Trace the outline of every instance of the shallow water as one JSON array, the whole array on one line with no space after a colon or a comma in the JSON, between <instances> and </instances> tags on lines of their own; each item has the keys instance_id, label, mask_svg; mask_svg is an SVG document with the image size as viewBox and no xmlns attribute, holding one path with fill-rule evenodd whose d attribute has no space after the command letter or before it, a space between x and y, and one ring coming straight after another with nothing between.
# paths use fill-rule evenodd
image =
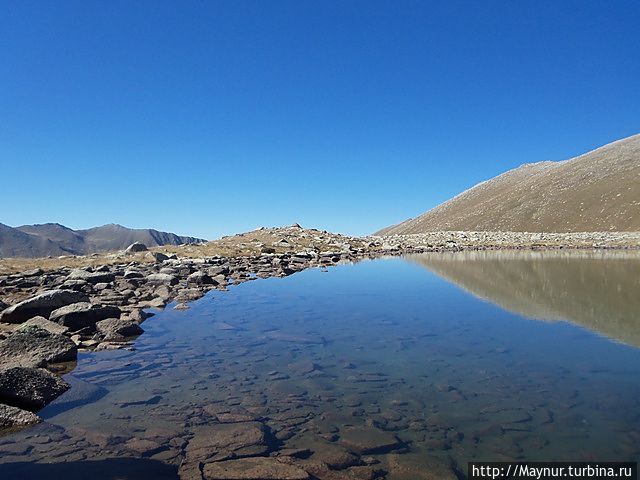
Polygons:
<instances>
[{"instance_id":1,"label":"shallow water","mask_svg":"<svg viewBox=\"0 0 640 480\"><path fill-rule=\"evenodd\" d=\"M459 253L376 260L335 267L326 272L311 269L286 278L251 281L224 292L212 292L185 311L165 310L144 323L145 333L136 342L134 351L82 353L75 371L67 377L75 387L40 413L49 423L0 439L0 471L37 479L48 471L39 464L52 463L65 475L86 470L86 460L101 460L99 472L124 471L110 459L136 464L137 473L121 478L167 478L175 478L185 438L208 420L207 412L228 410L261 418L282 443L278 448L311 448L328 439L340 443L341 434L353 426L390 432L402 442L399 452L418 460L435 456L455 463L462 472L470 460L636 461L640 459L640 312L635 303L640 297L640 256L634 254L498 253L471 254ZM130 438L153 441L147 451Z\"/></svg>"}]
</instances>

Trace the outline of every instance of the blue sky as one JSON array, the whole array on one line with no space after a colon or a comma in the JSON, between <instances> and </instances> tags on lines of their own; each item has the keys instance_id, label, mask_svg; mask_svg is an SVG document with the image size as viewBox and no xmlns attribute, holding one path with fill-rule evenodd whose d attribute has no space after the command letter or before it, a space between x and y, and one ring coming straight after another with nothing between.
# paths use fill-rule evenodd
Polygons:
<instances>
[{"instance_id":1,"label":"blue sky","mask_svg":"<svg viewBox=\"0 0 640 480\"><path fill-rule=\"evenodd\" d=\"M640 131L640 3L636 1L350 1L331 2L293 1L5 1L0 1L0 222L15 226L26 223L59 222L78 229L111 222L212 238L262 226L294 223L351 234L364 234L419 214L476 183L525 162L567 158Z\"/></svg>"}]
</instances>

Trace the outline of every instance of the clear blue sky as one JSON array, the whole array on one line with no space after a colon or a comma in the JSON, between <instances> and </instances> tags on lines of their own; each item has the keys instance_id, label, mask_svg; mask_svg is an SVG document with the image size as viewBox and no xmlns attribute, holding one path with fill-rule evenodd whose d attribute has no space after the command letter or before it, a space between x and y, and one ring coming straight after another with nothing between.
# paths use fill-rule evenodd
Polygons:
<instances>
[{"instance_id":1,"label":"clear blue sky","mask_svg":"<svg viewBox=\"0 0 640 480\"><path fill-rule=\"evenodd\" d=\"M1 0L0 5L0 222L15 226L26 223L59 222L78 229L112 222L134 227L149 227L210 238L266 225L300 223L304 226L360 235L419 214L476 183L525 162L567 158L640 131L640 1L628 1L335 1L50 1Z\"/></svg>"}]
</instances>

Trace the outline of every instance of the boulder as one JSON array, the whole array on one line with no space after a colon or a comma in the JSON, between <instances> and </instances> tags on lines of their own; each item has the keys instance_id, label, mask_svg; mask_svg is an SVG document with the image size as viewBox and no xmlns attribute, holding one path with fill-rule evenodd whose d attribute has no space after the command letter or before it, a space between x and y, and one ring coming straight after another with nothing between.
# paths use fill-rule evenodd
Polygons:
<instances>
[{"instance_id":1,"label":"boulder","mask_svg":"<svg viewBox=\"0 0 640 480\"><path fill-rule=\"evenodd\" d=\"M43 420L34 413L16 407L0 404L0 428L6 428L26 426L35 424L40 422Z\"/></svg>"},{"instance_id":2,"label":"boulder","mask_svg":"<svg viewBox=\"0 0 640 480\"><path fill-rule=\"evenodd\" d=\"M58 323L67 327L72 331L76 331L86 327L93 329L96 323L107 318L119 318L121 313L120 308L113 306L104 306L85 302L81 302L63 307L51 312L50 320Z\"/></svg>"},{"instance_id":3,"label":"boulder","mask_svg":"<svg viewBox=\"0 0 640 480\"><path fill-rule=\"evenodd\" d=\"M66 277L70 280L82 280L92 284L103 283L109 283L115 281L115 274L108 272L90 272L85 270L79 269L75 269Z\"/></svg>"},{"instance_id":4,"label":"boulder","mask_svg":"<svg viewBox=\"0 0 640 480\"><path fill-rule=\"evenodd\" d=\"M108 318L109 319L102 320L96 323L96 328L99 333L104 336L104 340L110 340L108 341L118 340L142 334L144 331L137 323L131 320L124 319Z\"/></svg>"},{"instance_id":5,"label":"boulder","mask_svg":"<svg viewBox=\"0 0 640 480\"><path fill-rule=\"evenodd\" d=\"M174 276L170 274L162 273L157 273L146 276L146 279L149 284L158 285L175 285L178 283L178 279Z\"/></svg>"},{"instance_id":6,"label":"boulder","mask_svg":"<svg viewBox=\"0 0 640 480\"><path fill-rule=\"evenodd\" d=\"M160 252L151 252L151 254L156 262L159 263L161 263L167 260L169 260L169 256L166 255Z\"/></svg>"},{"instance_id":7,"label":"boulder","mask_svg":"<svg viewBox=\"0 0 640 480\"><path fill-rule=\"evenodd\" d=\"M138 271L134 270L126 270L124 273L124 278L131 280L129 279L143 278L143 274Z\"/></svg>"},{"instance_id":8,"label":"boulder","mask_svg":"<svg viewBox=\"0 0 640 480\"><path fill-rule=\"evenodd\" d=\"M77 356L77 348L75 344L70 338L60 334L55 334L36 326L23 326L0 343L0 367L14 366L31 367L43 367L50 363L54 363L75 360Z\"/></svg>"},{"instance_id":9,"label":"boulder","mask_svg":"<svg viewBox=\"0 0 640 480\"><path fill-rule=\"evenodd\" d=\"M197 271L187 276L187 284L204 285L212 285L218 283L214 279L210 277L206 272Z\"/></svg>"},{"instance_id":10,"label":"boulder","mask_svg":"<svg viewBox=\"0 0 640 480\"><path fill-rule=\"evenodd\" d=\"M146 245L140 242L134 242L134 243L130 245L126 248L125 253L130 254L148 251L148 249Z\"/></svg>"},{"instance_id":11,"label":"boulder","mask_svg":"<svg viewBox=\"0 0 640 480\"><path fill-rule=\"evenodd\" d=\"M59 324L46 319L46 318L39 316L31 319L23 323L22 327L30 326L34 327L38 327L44 329L51 333L62 335L68 332L68 327Z\"/></svg>"},{"instance_id":12,"label":"boulder","mask_svg":"<svg viewBox=\"0 0 640 480\"><path fill-rule=\"evenodd\" d=\"M87 302L89 299L85 293L73 290L61 289L47 291L23 301L4 310L0 315L0 321L10 323L21 323L35 316L48 316L55 309L80 302Z\"/></svg>"},{"instance_id":13,"label":"boulder","mask_svg":"<svg viewBox=\"0 0 640 480\"><path fill-rule=\"evenodd\" d=\"M309 474L300 468L296 466L283 463L274 458L264 457L257 457L233 460L229 460L205 464L203 468L203 476L205 480L305 480L310 478Z\"/></svg>"},{"instance_id":14,"label":"boulder","mask_svg":"<svg viewBox=\"0 0 640 480\"><path fill-rule=\"evenodd\" d=\"M41 368L12 367L0 370L0 403L4 403L8 405L34 411L40 409L69 389L69 385L60 378L48 371Z\"/></svg>"}]
</instances>

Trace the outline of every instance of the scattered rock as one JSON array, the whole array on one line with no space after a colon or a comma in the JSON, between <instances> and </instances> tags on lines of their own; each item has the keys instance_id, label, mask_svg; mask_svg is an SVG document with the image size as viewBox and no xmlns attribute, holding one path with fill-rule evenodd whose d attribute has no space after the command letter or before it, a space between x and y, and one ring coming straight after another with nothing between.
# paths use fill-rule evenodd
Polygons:
<instances>
[{"instance_id":1,"label":"scattered rock","mask_svg":"<svg viewBox=\"0 0 640 480\"><path fill-rule=\"evenodd\" d=\"M46 319L46 318L39 316L31 319L23 323L22 327L30 326L33 327L38 327L42 329L46 330L51 333L56 334L62 335L68 332L69 328L59 324Z\"/></svg>"},{"instance_id":2,"label":"scattered rock","mask_svg":"<svg viewBox=\"0 0 640 480\"><path fill-rule=\"evenodd\" d=\"M24 326L4 340L0 342L0 366L5 367L13 366L32 367L43 367L50 363L54 363L75 360L77 356L77 348L74 342L66 336L49 332L36 326Z\"/></svg>"},{"instance_id":3,"label":"scattered rock","mask_svg":"<svg viewBox=\"0 0 640 480\"><path fill-rule=\"evenodd\" d=\"M71 280L82 280L92 284L105 283L112 283L115 279L115 274L108 272L91 272L81 269L77 269L72 271L67 278Z\"/></svg>"},{"instance_id":4,"label":"scattered rock","mask_svg":"<svg viewBox=\"0 0 640 480\"><path fill-rule=\"evenodd\" d=\"M358 454L376 454L389 452L402 446L401 442L394 434L371 427L353 427L351 428L346 428L340 432L340 439L341 443L354 452Z\"/></svg>"},{"instance_id":5,"label":"scattered rock","mask_svg":"<svg viewBox=\"0 0 640 480\"><path fill-rule=\"evenodd\" d=\"M104 340L112 341L135 336L142 334L144 331L137 323L131 320L124 319L108 318L109 319L102 320L96 323L96 328L99 333L104 336Z\"/></svg>"},{"instance_id":6,"label":"scattered rock","mask_svg":"<svg viewBox=\"0 0 640 480\"><path fill-rule=\"evenodd\" d=\"M178 279L174 276L170 274L162 273L157 273L146 276L146 279L149 284L154 285L174 285L178 284Z\"/></svg>"},{"instance_id":7,"label":"scattered rock","mask_svg":"<svg viewBox=\"0 0 640 480\"><path fill-rule=\"evenodd\" d=\"M121 314L120 308L113 306L104 306L85 302L81 302L66 306L53 311L50 316L50 320L58 323L67 327L72 331L76 331L88 327L92 330L97 322L109 318L119 318Z\"/></svg>"},{"instance_id":8,"label":"scattered rock","mask_svg":"<svg viewBox=\"0 0 640 480\"><path fill-rule=\"evenodd\" d=\"M44 292L36 296L23 301L4 310L0 315L0 321L10 323L21 323L31 318L38 316L47 316L56 309L72 304L80 302L86 302L89 300L88 296L84 293L73 290L59 289Z\"/></svg>"},{"instance_id":9,"label":"scattered rock","mask_svg":"<svg viewBox=\"0 0 640 480\"><path fill-rule=\"evenodd\" d=\"M146 245L140 242L134 242L134 243L130 245L126 248L125 253L130 254L148 251L148 249Z\"/></svg>"},{"instance_id":10,"label":"scattered rock","mask_svg":"<svg viewBox=\"0 0 640 480\"><path fill-rule=\"evenodd\" d=\"M14 367L0 370L0 402L13 406L30 410L36 410L40 409L69 389L69 385L64 381L58 377L44 369L38 368Z\"/></svg>"},{"instance_id":11,"label":"scattered rock","mask_svg":"<svg viewBox=\"0 0 640 480\"><path fill-rule=\"evenodd\" d=\"M162 263L168 260L169 260L169 256L166 255L160 252L151 252L151 254L156 262L158 263Z\"/></svg>"},{"instance_id":12,"label":"scattered rock","mask_svg":"<svg viewBox=\"0 0 640 480\"><path fill-rule=\"evenodd\" d=\"M0 404L0 428L7 428L32 425L40 422L43 420L34 413L16 407Z\"/></svg>"}]
</instances>

